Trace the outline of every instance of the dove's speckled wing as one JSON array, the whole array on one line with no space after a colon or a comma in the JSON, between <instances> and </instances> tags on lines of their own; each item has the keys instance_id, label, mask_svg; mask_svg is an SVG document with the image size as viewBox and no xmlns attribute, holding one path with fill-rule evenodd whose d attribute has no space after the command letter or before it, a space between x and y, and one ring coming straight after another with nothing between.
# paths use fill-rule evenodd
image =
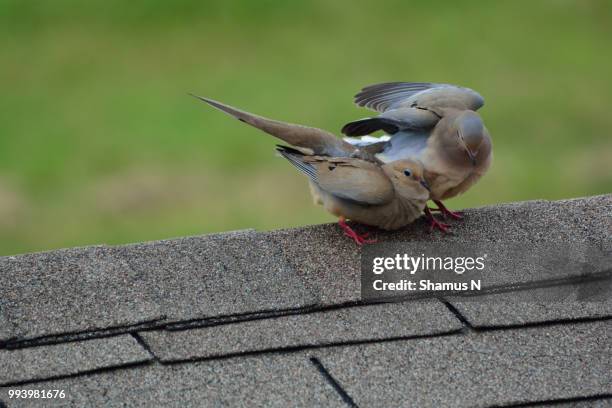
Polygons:
<instances>
[{"instance_id":1,"label":"dove's speckled wing","mask_svg":"<svg viewBox=\"0 0 612 408\"><path fill-rule=\"evenodd\" d=\"M352 201L363 206L374 205L381 205L389 202L395 198L395 191L391 182L378 165L364 160L352 158L335 158L320 156L312 156L304 155L299 151L279 145L276 150L291 163L310 178L322 190L336 197Z\"/></svg>"}]
</instances>

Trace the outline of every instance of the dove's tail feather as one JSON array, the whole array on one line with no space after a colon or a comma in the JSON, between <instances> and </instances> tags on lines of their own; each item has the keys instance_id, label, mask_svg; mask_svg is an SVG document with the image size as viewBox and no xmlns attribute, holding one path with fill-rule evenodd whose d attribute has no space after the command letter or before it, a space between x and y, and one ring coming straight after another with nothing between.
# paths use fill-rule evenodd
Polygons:
<instances>
[{"instance_id":1,"label":"dove's tail feather","mask_svg":"<svg viewBox=\"0 0 612 408\"><path fill-rule=\"evenodd\" d=\"M276 147L277 152L286 159L292 164L299 170L303 173L307 175L312 181L317 182L317 175L315 167L308 163L303 160L304 154L298 150L286 146L278 145Z\"/></svg>"},{"instance_id":2,"label":"dove's tail feather","mask_svg":"<svg viewBox=\"0 0 612 408\"><path fill-rule=\"evenodd\" d=\"M359 120L346 124L342 129L342 133L348 136L363 136L368 135L377 131L382 130L390 134L398 133L399 127L395 122L384 118L368 118L366 119Z\"/></svg>"},{"instance_id":3,"label":"dove's tail feather","mask_svg":"<svg viewBox=\"0 0 612 408\"><path fill-rule=\"evenodd\" d=\"M277 121L246 112L214 100L190 94L195 97L243 122L263 131L284 141L294 146L311 149L316 154L331 155L345 157L350 156L356 149L355 147L346 142L323 130L311 127Z\"/></svg>"},{"instance_id":4,"label":"dove's tail feather","mask_svg":"<svg viewBox=\"0 0 612 408\"><path fill-rule=\"evenodd\" d=\"M233 107L211 99L191 94L189 94L195 97L241 121L272 135L280 138L285 141L284 134L291 128L300 126L281 122L265 118Z\"/></svg>"}]
</instances>

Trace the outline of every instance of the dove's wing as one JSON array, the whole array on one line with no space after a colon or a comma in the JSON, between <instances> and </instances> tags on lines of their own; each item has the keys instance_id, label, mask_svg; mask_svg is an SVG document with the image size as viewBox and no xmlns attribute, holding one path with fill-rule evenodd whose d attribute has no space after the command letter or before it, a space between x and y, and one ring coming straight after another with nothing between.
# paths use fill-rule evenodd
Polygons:
<instances>
[{"instance_id":1,"label":"dove's wing","mask_svg":"<svg viewBox=\"0 0 612 408\"><path fill-rule=\"evenodd\" d=\"M305 174L324 191L337 197L352 201L363 206L384 204L394 199L395 193L391 182L378 165L361 159L343 158L334 158L318 156L307 156L296 150L282 146L278 146L279 153Z\"/></svg>"},{"instance_id":2,"label":"dove's wing","mask_svg":"<svg viewBox=\"0 0 612 408\"><path fill-rule=\"evenodd\" d=\"M412 82L390 82L371 85L364 88L355 96L354 100L357 105L379 112L384 112L392 109L416 107L427 108L448 108L476 110L484 105L484 100L482 96L471 89L448 84Z\"/></svg>"},{"instance_id":3,"label":"dove's wing","mask_svg":"<svg viewBox=\"0 0 612 408\"><path fill-rule=\"evenodd\" d=\"M429 129L424 131L401 131L394 134L390 141L386 143L382 150L375 152L377 158L383 162L388 163L393 161L406 159L417 160L423 160L422 156L427 146L427 141L430 135Z\"/></svg>"},{"instance_id":4,"label":"dove's wing","mask_svg":"<svg viewBox=\"0 0 612 408\"><path fill-rule=\"evenodd\" d=\"M378 116L350 122L342 128L342 133L348 136L360 136L370 134L382 130L390 134L395 134L399 132L418 132L434 128L441 118L445 115L447 110L476 110L484 105L484 99L477 93L471 89L445 84L395 82L372 85L364 88L355 97L356 104L382 113Z\"/></svg>"},{"instance_id":5,"label":"dove's wing","mask_svg":"<svg viewBox=\"0 0 612 408\"><path fill-rule=\"evenodd\" d=\"M385 111L375 118L367 118L347 123L341 130L343 134L350 136L360 136L367 135L382 130L389 134L394 134L401 130L407 130L430 129L434 127L440 119L439 115L426 109L413 107L401 107L397 108L391 108Z\"/></svg>"}]
</instances>

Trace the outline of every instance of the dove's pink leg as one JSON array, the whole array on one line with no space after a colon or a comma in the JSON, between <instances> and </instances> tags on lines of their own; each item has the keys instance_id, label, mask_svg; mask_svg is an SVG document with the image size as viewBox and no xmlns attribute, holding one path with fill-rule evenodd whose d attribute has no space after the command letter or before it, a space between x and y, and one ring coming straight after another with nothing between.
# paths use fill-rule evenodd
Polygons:
<instances>
[{"instance_id":1,"label":"dove's pink leg","mask_svg":"<svg viewBox=\"0 0 612 408\"><path fill-rule=\"evenodd\" d=\"M374 239L365 239L368 237L369 233L360 234L353 230L346 222L345 217L340 217L338 223L344 232L345 235L353 239L357 245L359 245L375 243L377 241Z\"/></svg>"},{"instance_id":2,"label":"dove's pink leg","mask_svg":"<svg viewBox=\"0 0 612 408\"><path fill-rule=\"evenodd\" d=\"M448 216L456 220L463 219L463 214L460 212L454 212L446 208L444 204L441 201L437 200L433 200L436 205L438 205L438 209L431 209L434 211L440 211L443 215L444 217Z\"/></svg>"},{"instance_id":3,"label":"dove's pink leg","mask_svg":"<svg viewBox=\"0 0 612 408\"><path fill-rule=\"evenodd\" d=\"M435 218L428 207L424 208L424 212L426 216L430 223L430 231L432 231L435 227L444 233L447 233L450 226L449 224L442 223L435 219Z\"/></svg>"}]
</instances>

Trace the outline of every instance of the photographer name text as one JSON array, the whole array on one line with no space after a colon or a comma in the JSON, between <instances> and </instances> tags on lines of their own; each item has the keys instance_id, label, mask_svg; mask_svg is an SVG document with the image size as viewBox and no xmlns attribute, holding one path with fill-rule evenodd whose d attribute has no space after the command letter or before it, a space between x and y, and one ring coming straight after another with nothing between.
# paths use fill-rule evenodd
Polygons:
<instances>
[{"instance_id":1,"label":"photographer name text","mask_svg":"<svg viewBox=\"0 0 612 408\"><path fill-rule=\"evenodd\" d=\"M485 269L485 262L487 255L475 257L454 257L426 256L422 254L418 256L411 256L407 254L397 254L391 257L375 257L372 261L372 274L381 275L387 272L393 272L394 281L386 281L382 279L376 279L372 282L372 286L375 291L465 291L469 290L476 291L481 290L481 279L475 279L463 281L443 281L428 279L398 279L397 273L405 273L411 276L417 273L434 272L450 272L455 274L455 280L457 275L462 275L466 272L473 271L478 272Z\"/></svg>"}]
</instances>

